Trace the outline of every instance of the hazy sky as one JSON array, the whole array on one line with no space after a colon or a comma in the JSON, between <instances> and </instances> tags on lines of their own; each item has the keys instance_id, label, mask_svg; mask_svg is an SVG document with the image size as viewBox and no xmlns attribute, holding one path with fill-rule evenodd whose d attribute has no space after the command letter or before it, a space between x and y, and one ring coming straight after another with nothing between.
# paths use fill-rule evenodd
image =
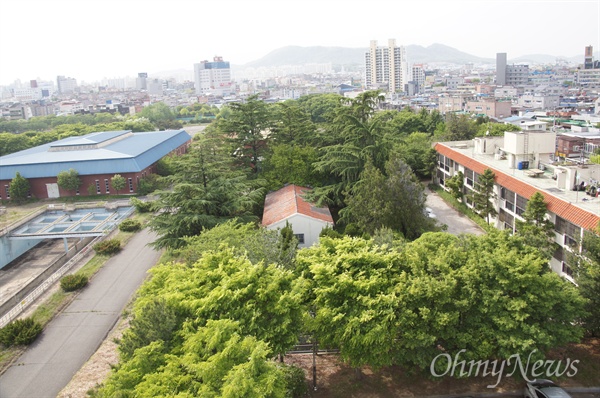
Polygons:
<instances>
[{"instance_id":1,"label":"hazy sky","mask_svg":"<svg viewBox=\"0 0 600 398\"><path fill-rule=\"evenodd\" d=\"M32 79L55 80L58 74L76 78L78 83L114 77L135 76L139 72L155 72L174 69L193 69L193 64L220 55L233 64L241 64L258 59L271 51L287 45L318 46L368 47L370 40L378 40L381 46L394 37L398 44L428 46L434 43L441 43L476 56L493 58L497 52L507 52L509 59L528 54L546 54L558 56L583 56L585 45L593 45L595 51L600 50L600 0L502 0L455 1L444 0L187 0L0 0L0 85L11 84L16 78L26 82Z\"/></svg>"}]
</instances>

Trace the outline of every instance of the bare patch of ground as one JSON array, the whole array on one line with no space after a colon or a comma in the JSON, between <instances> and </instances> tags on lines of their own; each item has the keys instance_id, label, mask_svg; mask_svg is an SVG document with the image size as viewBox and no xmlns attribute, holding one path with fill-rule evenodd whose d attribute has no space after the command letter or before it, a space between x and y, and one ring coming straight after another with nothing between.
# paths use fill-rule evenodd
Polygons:
<instances>
[{"instance_id":1,"label":"bare patch of ground","mask_svg":"<svg viewBox=\"0 0 600 398\"><path fill-rule=\"evenodd\" d=\"M316 358L317 371L316 390L313 390L312 364L313 359L311 354L294 354L285 357L285 363L296 365L304 370L309 388L309 397L331 397L336 398L421 397L447 395L459 397L495 393L513 393L520 396L524 383L522 379L514 377L503 377L497 387L491 389L486 386L496 384L498 380L494 377L480 377L458 378L445 377L436 379L420 372L411 373L399 367L388 367L375 371L367 367L361 370L362 376L358 379L355 370L341 363L337 354L319 354ZM128 326L127 320L121 320L97 351L59 394L57 398L87 398L87 392L102 383L109 376L112 366L118 362L118 353L116 339L120 339L123 332ZM548 359L579 360L577 376L570 378L564 377L558 380L559 384L566 387L581 387L600 386L600 338L590 338L579 344L574 344L562 349L555 350L548 355Z\"/></svg>"}]
</instances>

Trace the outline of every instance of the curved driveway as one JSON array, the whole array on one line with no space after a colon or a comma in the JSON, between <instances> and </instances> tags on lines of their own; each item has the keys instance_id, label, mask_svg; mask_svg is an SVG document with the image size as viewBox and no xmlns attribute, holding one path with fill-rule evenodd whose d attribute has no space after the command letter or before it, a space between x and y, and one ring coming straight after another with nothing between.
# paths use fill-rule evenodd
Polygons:
<instances>
[{"instance_id":1,"label":"curved driveway","mask_svg":"<svg viewBox=\"0 0 600 398\"><path fill-rule=\"evenodd\" d=\"M53 398L64 388L74 375L96 350L120 317L121 313L133 294L145 279L148 271L159 260L160 254L146 245L156 239L156 235L144 229L132 237L120 253L112 257L97 273L90 282L68 307L50 322L36 341L23 354L0 378L0 397L5 398L21 397L26 398L48 397Z\"/></svg>"},{"instance_id":2,"label":"curved driveway","mask_svg":"<svg viewBox=\"0 0 600 398\"><path fill-rule=\"evenodd\" d=\"M446 203L438 194L428 189L426 191L427 195L426 206L432 209L433 212L436 216L438 223L447 225L448 227L447 232L456 235L463 233L468 233L478 235L484 234L484 231L474 222L466 216L456 210Z\"/></svg>"}]
</instances>

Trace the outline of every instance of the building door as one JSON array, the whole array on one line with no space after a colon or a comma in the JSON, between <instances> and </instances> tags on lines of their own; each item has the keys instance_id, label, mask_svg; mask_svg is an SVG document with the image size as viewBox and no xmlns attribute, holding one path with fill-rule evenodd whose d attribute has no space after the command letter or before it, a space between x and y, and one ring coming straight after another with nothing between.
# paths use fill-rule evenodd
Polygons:
<instances>
[{"instance_id":1,"label":"building door","mask_svg":"<svg viewBox=\"0 0 600 398\"><path fill-rule=\"evenodd\" d=\"M56 183L48 183L50 184L46 184L47 190L48 198L60 198L58 184Z\"/></svg>"}]
</instances>

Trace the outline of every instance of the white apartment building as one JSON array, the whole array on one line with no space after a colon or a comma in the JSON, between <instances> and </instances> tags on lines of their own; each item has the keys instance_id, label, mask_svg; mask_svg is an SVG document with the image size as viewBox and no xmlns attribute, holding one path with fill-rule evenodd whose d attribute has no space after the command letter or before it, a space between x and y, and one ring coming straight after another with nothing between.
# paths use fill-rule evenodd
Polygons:
<instances>
[{"instance_id":1,"label":"white apartment building","mask_svg":"<svg viewBox=\"0 0 600 398\"><path fill-rule=\"evenodd\" d=\"M213 62L203 61L200 63L194 64L194 69L195 91L197 95L206 95L211 94L215 96L220 97L231 95L234 93L234 86L231 80L231 76L230 63L225 61L219 56L213 57Z\"/></svg>"},{"instance_id":2,"label":"white apartment building","mask_svg":"<svg viewBox=\"0 0 600 398\"><path fill-rule=\"evenodd\" d=\"M516 220L521 220L529 199L534 193L539 192L543 195L547 206L547 215L555 227L555 241L559 246L550 262L551 270L572 281L572 271L569 265L569 253L580 249L579 244L586 230L593 230L600 221L600 198L589 195L584 191L575 188L593 186L600 188L600 165L560 165L553 162L555 150L556 133L544 131L530 131L528 132L506 132L503 137L481 137L470 141L442 142L434 145L438 158L436 177L436 182L445 188L446 181L460 171L464 174L464 185L465 201L468 206L472 206L469 195L476 185L479 176L487 169L491 169L495 176L494 194L492 199L498 215L490 218L491 224L500 229L506 229L514 233L516 228Z\"/></svg>"},{"instance_id":3,"label":"white apartment building","mask_svg":"<svg viewBox=\"0 0 600 398\"><path fill-rule=\"evenodd\" d=\"M61 94L66 94L74 92L77 87L77 84L76 79L69 77L62 76L58 76L57 78L57 82L58 92Z\"/></svg>"},{"instance_id":4,"label":"white apartment building","mask_svg":"<svg viewBox=\"0 0 600 398\"><path fill-rule=\"evenodd\" d=\"M424 68L422 64L414 64L411 69L412 69L412 81L414 82L417 94L418 93L422 93L424 92L425 84L425 73Z\"/></svg>"},{"instance_id":5,"label":"white apartment building","mask_svg":"<svg viewBox=\"0 0 600 398\"><path fill-rule=\"evenodd\" d=\"M509 99L517 98L518 96L518 90L515 88L511 86L503 86L501 87L497 87L494 91L494 97L497 98Z\"/></svg>"},{"instance_id":6,"label":"white apartment building","mask_svg":"<svg viewBox=\"0 0 600 398\"><path fill-rule=\"evenodd\" d=\"M529 109L538 109L542 110L547 109L553 109L560 106L560 97L557 95L528 94L524 94L518 98L518 105L524 108Z\"/></svg>"},{"instance_id":7,"label":"white apartment building","mask_svg":"<svg viewBox=\"0 0 600 398\"><path fill-rule=\"evenodd\" d=\"M576 78L576 83L583 86L600 86L600 68L596 69L578 69L575 74Z\"/></svg>"},{"instance_id":8,"label":"white apartment building","mask_svg":"<svg viewBox=\"0 0 600 398\"><path fill-rule=\"evenodd\" d=\"M384 89L388 92L393 93L398 93L405 92L409 77L407 60L404 46L397 46L395 39L389 39L387 47L378 47L375 40L371 41L369 50L365 54L365 87L368 89Z\"/></svg>"}]
</instances>

